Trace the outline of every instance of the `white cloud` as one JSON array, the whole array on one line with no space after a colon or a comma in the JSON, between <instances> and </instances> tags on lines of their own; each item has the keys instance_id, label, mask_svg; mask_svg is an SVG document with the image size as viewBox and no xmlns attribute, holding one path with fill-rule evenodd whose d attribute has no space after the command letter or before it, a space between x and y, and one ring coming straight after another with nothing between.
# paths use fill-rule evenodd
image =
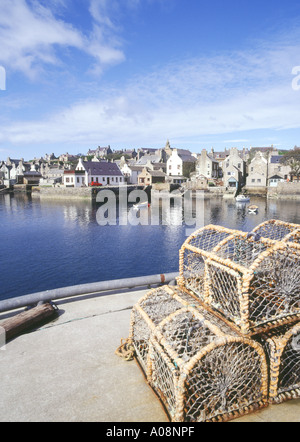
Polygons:
<instances>
[{"instance_id":1,"label":"white cloud","mask_svg":"<svg viewBox=\"0 0 300 442\"><path fill-rule=\"evenodd\" d=\"M0 0L1 13L0 18L0 62L5 67L20 71L32 78L47 64L57 65L62 63L56 52L55 47L68 47L75 48L88 54L94 59L99 69L112 64L118 63L124 60L124 54L118 46L118 42L113 37L107 36L104 29L94 22L92 32L84 34L69 23L56 17L49 6L43 6L40 2L25 0ZM60 0L52 4L53 11L65 4Z\"/></svg>"},{"instance_id":2,"label":"white cloud","mask_svg":"<svg viewBox=\"0 0 300 442\"><path fill-rule=\"evenodd\" d=\"M286 34L283 39L266 43L258 42L249 50L224 53L214 56L181 60L161 66L146 75L137 75L122 85L119 90L111 88L76 103L47 118L29 122L19 121L5 127L2 132L1 140L15 144L71 143L81 145L101 143L141 145L162 142L168 138L172 140L199 138L208 135L231 134L238 132L239 141L242 132L260 129L280 130L300 127L300 93L292 89L292 67L299 64L299 51L300 33L296 30ZM93 32L90 36L90 51L99 65L120 61L124 56L118 47L117 41L112 45L105 45L110 34L112 40L118 25L113 19L113 11L118 2L102 0L92 0L90 10L95 22ZM40 54L38 44L32 56L41 57L56 57L51 50L53 41L74 45L80 48L86 38L71 27L55 20L56 25L49 36L44 35L47 50ZM48 23L54 19L50 12L42 9L43 14L39 16L37 29L42 19ZM32 41L36 41L34 31ZM25 2L20 0L24 7ZM25 58L25 49L22 54Z\"/></svg>"}]
</instances>

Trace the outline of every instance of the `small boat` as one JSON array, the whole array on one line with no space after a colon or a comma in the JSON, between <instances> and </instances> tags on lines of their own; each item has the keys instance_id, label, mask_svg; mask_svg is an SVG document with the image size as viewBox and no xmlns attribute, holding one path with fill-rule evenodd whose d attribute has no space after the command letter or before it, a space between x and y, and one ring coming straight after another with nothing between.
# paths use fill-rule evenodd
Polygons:
<instances>
[{"instance_id":1,"label":"small boat","mask_svg":"<svg viewBox=\"0 0 300 442\"><path fill-rule=\"evenodd\" d=\"M257 214L258 212L258 208L259 210L258 206L254 205L250 205L249 207L248 205L248 210L249 214Z\"/></svg>"},{"instance_id":2,"label":"small boat","mask_svg":"<svg viewBox=\"0 0 300 442\"><path fill-rule=\"evenodd\" d=\"M250 202L250 197L247 196L242 194L243 195L238 195L236 198L236 202L242 203L246 202Z\"/></svg>"},{"instance_id":3,"label":"small boat","mask_svg":"<svg viewBox=\"0 0 300 442\"><path fill-rule=\"evenodd\" d=\"M136 209L136 210L150 207L150 204L147 202L142 202L144 203L140 203L133 205L134 209Z\"/></svg>"}]
</instances>

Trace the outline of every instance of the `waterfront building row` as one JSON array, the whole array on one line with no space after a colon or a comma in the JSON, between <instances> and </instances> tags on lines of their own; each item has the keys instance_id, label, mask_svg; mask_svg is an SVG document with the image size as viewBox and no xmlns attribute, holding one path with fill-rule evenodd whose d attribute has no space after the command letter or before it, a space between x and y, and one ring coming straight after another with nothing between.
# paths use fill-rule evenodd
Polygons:
<instances>
[{"instance_id":1,"label":"waterfront building row","mask_svg":"<svg viewBox=\"0 0 300 442\"><path fill-rule=\"evenodd\" d=\"M46 154L44 158L36 159L26 162L22 159L18 160L9 158L5 161L0 162L0 184L4 185L25 184L48 186L62 185L66 187L81 187L93 185L119 185L125 183L144 186L156 183L169 183L182 184L190 181L199 184L202 189L211 186L222 186L226 188L236 190L245 186L250 189L255 188L276 187L278 183L293 180L293 172L291 167L282 163L282 154L273 146L266 148L255 148L239 150L236 148L226 149L222 152L215 152L213 148L209 151L205 149L197 154L185 149L172 148L168 140L163 149L147 149L112 151L110 146L88 151L88 156L63 154L56 158L54 154Z\"/></svg>"}]
</instances>

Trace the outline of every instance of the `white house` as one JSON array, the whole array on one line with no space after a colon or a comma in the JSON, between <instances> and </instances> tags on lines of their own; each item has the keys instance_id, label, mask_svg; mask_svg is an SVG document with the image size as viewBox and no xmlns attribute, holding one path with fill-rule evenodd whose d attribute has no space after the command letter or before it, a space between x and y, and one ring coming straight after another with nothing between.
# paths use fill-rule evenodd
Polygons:
<instances>
[{"instance_id":1,"label":"white house","mask_svg":"<svg viewBox=\"0 0 300 442\"><path fill-rule=\"evenodd\" d=\"M191 153L190 151L182 149L173 149L172 154L167 161L167 175L175 177L178 176L184 176L185 170L185 166L190 166L192 171L197 160L196 159Z\"/></svg>"},{"instance_id":2,"label":"white house","mask_svg":"<svg viewBox=\"0 0 300 442\"><path fill-rule=\"evenodd\" d=\"M102 161L84 161L80 158L77 165L75 170L71 171L64 171L64 186L69 187L76 187L89 186L92 182L97 183L100 185L119 185L125 183L124 177L117 164L112 162Z\"/></svg>"},{"instance_id":3,"label":"white house","mask_svg":"<svg viewBox=\"0 0 300 442\"><path fill-rule=\"evenodd\" d=\"M120 160L115 161L122 173L126 182L129 184L138 184L138 178L139 174L143 171L144 167L142 164L138 166L134 160L129 160L129 161L125 159L125 156L122 156Z\"/></svg>"}]
</instances>

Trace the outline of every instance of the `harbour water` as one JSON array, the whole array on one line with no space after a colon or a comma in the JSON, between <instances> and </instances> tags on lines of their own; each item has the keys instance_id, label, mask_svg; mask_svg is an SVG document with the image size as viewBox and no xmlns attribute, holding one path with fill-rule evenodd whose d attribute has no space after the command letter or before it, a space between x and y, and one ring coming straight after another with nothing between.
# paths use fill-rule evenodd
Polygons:
<instances>
[{"instance_id":1,"label":"harbour water","mask_svg":"<svg viewBox=\"0 0 300 442\"><path fill-rule=\"evenodd\" d=\"M4 299L56 288L79 284L178 271L179 249L193 228L185 225L183 212L175 205L171 205L165 215L164 221L154 226L150 222L146 225L113 225L101 226L97 221L98 203L83 201L49 201L32 198L30 194L0 195L0 240L1 248L0 271L1 276L0 299ZM245 204L238 204L233 200L227 200L217 196L203 200L203 220L205 224L213 224L248 231L267 219L278 219L294 223L300 223L300 202L293 200L269 200L265 198L253 197L250 202L260 207L257 215L249 215ZM152 207L148 209L150 220Z\"/></svg>"}]
</instances>

